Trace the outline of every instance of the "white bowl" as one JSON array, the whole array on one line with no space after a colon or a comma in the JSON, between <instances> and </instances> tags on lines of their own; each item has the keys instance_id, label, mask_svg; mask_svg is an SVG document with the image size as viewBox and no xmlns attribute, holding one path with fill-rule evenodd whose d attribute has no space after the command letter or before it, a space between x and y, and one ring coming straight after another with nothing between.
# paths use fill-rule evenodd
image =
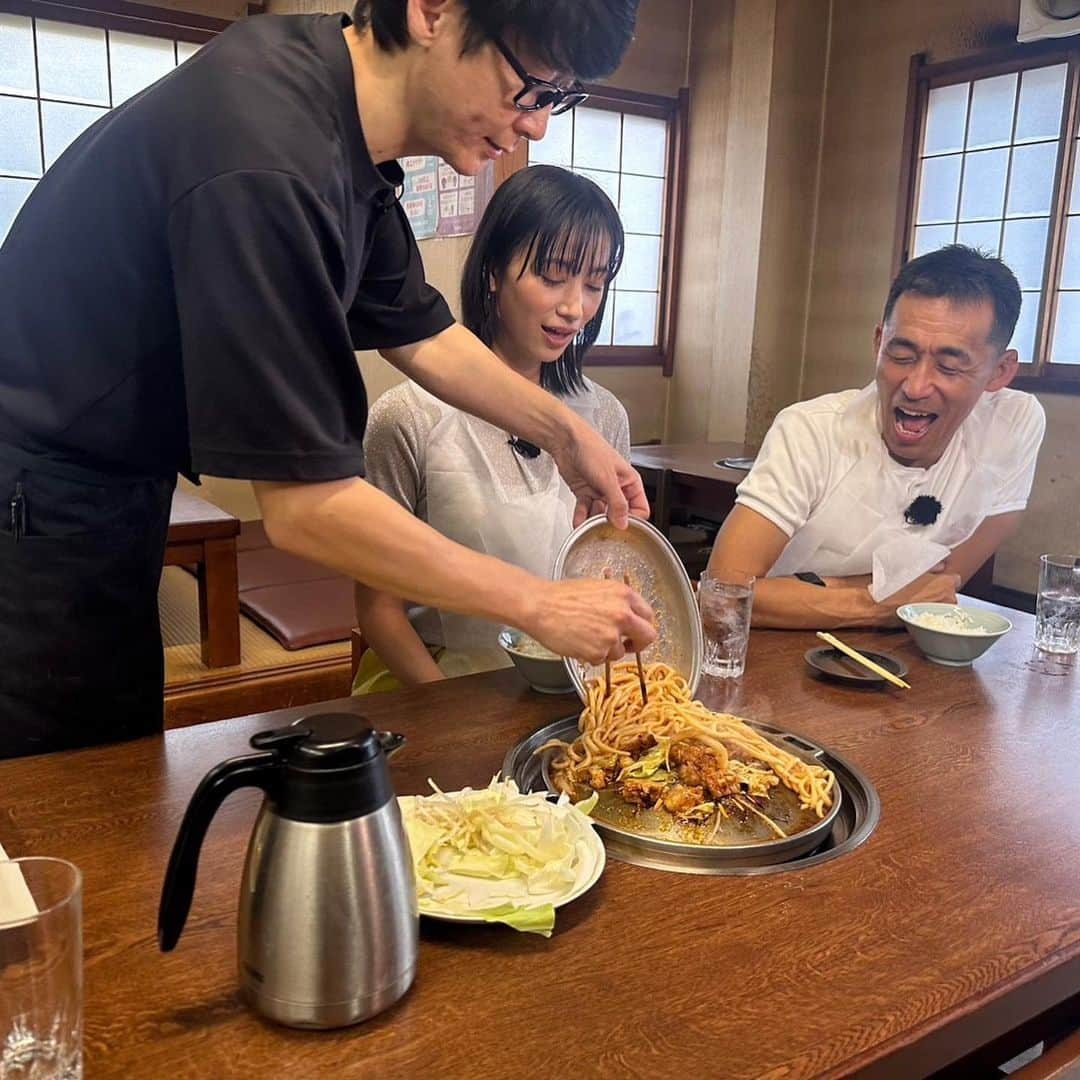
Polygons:
<instances>
[{"instance_id":1,"label":"white bowl","mask_svg":"<svg viewBox=\"0 0 1080 1080\"><path fill-rule=\"evenodd\" d=\"M978 608L955 604L933 603L914 603L897 608L897 614L920 650L930 661L949 666L968 666L1013 627L1010 620L999 614ZM950 628L923 625L923 619L942 617L967 624Z\"/></svg>"},{"instance_id":2,"label":"white bowl","mask_svg":"<svg viewBox=\"0 0 1080 1080\"><path fill-rule=\"evenodd\" d=\"M551 653L544 655L538 653L543 647L519 630L507 626L499 634L498 643L508 655L519 672L534 690L548 694L561 694L573 692L574 688L563 658Z\"/></svg>"}]
</instances>

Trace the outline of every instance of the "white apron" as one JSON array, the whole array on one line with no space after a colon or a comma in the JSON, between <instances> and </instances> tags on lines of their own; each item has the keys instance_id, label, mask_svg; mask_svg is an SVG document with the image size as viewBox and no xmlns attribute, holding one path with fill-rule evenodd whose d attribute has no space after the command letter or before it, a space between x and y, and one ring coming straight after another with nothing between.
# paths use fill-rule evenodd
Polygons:
<instances>
[{"instance_id":1,"label":"white apron","mask_svg":"<svg viewBox=\"0 0 1080 1080\"><path fill-rule=\"evenodd\" d=\"M494 556L546 579L550 576L556 553L572 528L575 499L548 454L530 462L518 455L508 443L509 436L498 428L446 404L417 388L418 393L437 405L441 415L427 441L424 460L428 523L443 535L475 551ZM507 660L497 647L498 624L441 610L439 614L443 645L451 651L488 654L499 665ZM565 400L567 404L595 427L598 403L592 391Z\"/></svg>"},{"instance_id":2,"label":"white apron","mask_svg":"<svg viewBox=\"0 0 1080 1080\"><path fill-rule=\"evenodd\" d=\"M929 470L897 469L882 440L877 415L877 391L873 383L851 399L840 425L841 452L854 457L854 463L788 543L768 576L787 576L806 570L837 577L872 574L871 596L879 603L945 559L953 548L971 535L989 511L1000 477L997 468L985 462L985 425L970 415L950 442L941 461ZM910 525L904 521L904 511L917 494L940 495L934 488L950 470L967 466L970 475L933 526Z\"/></svg>"}]
</instances>

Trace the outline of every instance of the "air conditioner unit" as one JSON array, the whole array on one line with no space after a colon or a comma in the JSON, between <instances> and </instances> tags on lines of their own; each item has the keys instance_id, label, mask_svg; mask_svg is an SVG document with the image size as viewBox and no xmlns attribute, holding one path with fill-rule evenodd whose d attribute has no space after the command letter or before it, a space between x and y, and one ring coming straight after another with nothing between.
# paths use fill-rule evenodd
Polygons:
<instances>
[{"instance_id":1,"label":"air conditioner unit","mask_svg":"<svg viewBox=\"0 0 1080 1080\"><path fill-rule=\"evenodd\" d=\"M1063 37L1080 33L1080 0L1021 0L1017 41L1026 42L1047 38Z\"/></svg>"}]
</instances>

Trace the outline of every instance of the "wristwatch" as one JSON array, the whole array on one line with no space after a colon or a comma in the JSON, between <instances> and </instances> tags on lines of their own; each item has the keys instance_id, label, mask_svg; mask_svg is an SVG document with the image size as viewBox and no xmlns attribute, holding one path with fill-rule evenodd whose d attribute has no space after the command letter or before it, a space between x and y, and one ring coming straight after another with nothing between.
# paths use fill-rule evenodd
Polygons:
<instances>
[{"instance_id":1,"label":"wristwatch","mask_svg":"<svg viewBox=\"0 0 1080 1080\"><path fill-rule=\"evenodd\" d=\"M798 579L804 582L817 586L826 587L826 582L819 576L815 573L811 572L800 572L793 575Z\"/></svg>"}]
</instances>

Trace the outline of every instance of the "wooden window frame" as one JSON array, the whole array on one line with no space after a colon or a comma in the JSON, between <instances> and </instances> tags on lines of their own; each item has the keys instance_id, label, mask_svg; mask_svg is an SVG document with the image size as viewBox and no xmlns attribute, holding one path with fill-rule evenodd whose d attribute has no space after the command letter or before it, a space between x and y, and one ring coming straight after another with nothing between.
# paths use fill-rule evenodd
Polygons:
<instances>
[{"instance_id":1,"label":"wooden window frame","mask_svg":"<svg viewBox=\"0 0 1080 1080\"><path fill-rule=\"evenodd\" d=\"M663 246L661 254L661 278L658 302L658 344L653 346L631 346L597 345L590 350L585 362L586 366L637 366L660 367L665 378L673 375L683 219L686 196L687 140L689 109L689 91L684 86L674 98L617 89L602 85L586 85L589 96L586 107L664 120L671 127L667 150ZM523 144L507 159L497 163L496 184L500 183L513 173L527 166L527 144Z\"/></svg>"},{"instance_id":2,"label":"wooden window frame","mask_svg":"<svg viewBox=\"0 0 1080 1080\"><path fill-rule=\"evenodd\" d=\"M208 41L233 23L229 20L174 9L116 0L0 0L0 13L25 16L78 25L98 27L111 31L128 32L198 44ZM248 4L248 14L263 10L261 5Z\"/></svg>"},{"instance_id":3,"label":"wooden window frame","mask_svg":"<svg viewBox=\"0 0 1080 1080\"><path fill-rule=\"evenodd\" d=\"M925 130L929 94L932 89L1059 63L1067 64L1066 82L1048 230L1047 250L1044 263L1042 298L1036 326L1033 362L1021 364L1011 386L1030 391L1080 393L1080 364L1052 364L1048 358L1058 299L1058 283L1064 250L1071 184L1080 182L1077 170L1078 131L1080 127L1080 39L1052 40L988 51L970 59L927 64L925 54L913 55L910 64L893 257L894 276L908 259L914 232L920 156Z\"/></svg>"}]
</instances>

